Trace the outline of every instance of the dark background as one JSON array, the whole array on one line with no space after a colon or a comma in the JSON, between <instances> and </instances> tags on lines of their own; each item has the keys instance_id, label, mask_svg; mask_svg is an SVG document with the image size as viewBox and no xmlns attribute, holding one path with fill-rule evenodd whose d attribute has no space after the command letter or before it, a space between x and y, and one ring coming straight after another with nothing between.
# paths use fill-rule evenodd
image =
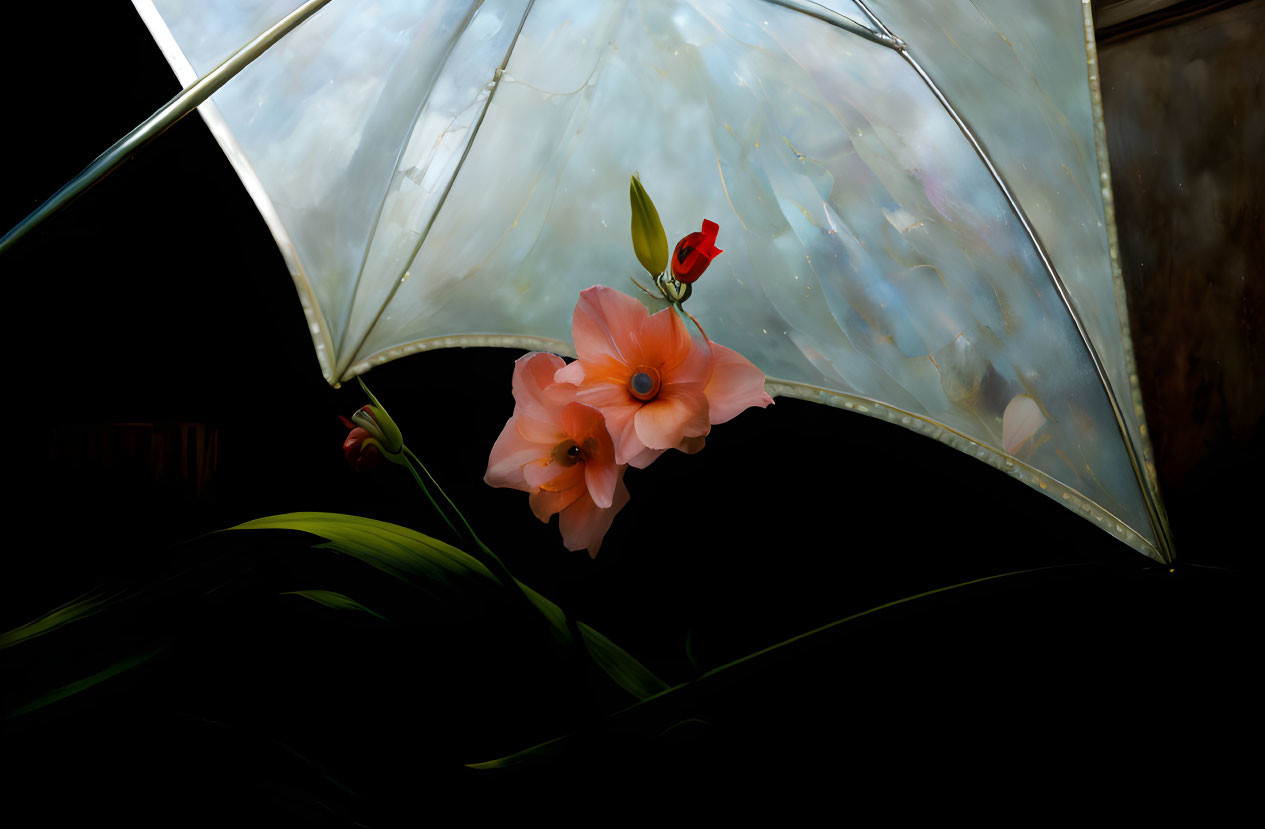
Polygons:
<instances>
[{"instance_id":1,"label":"dark background","mask_svg":"<svg viewBox=\"0 0 1265 829\"><path fill-rule=\"evenodd\" d=\"M1242 283L1260 285L1260 131L1240 130L1236 104L1260 117L1260 66L1219 45L1212 69L1246 90L1216 111L1232 123L1187 124L1184 139L1109 132L1139 369L1179 559L1171 573L1050 500L965 455L884 422L791 399L716 428L700 456L669 455L628 477L632 496L595 559L563 549L556 528L535 521L523 495L482 484L488 452L511 409L511 350L425 352L375 369L366 378L428 466L517 576L623 646L670 683L850 614L926 590L1004 572L1054 567L889 608L753 663L609 734L601 716L628 703L588 679L542 669L495 607L475 619L424 618L392 640L275 593L300 588L386 590L354 568L328 563L301 537L265 549L200 534L263 515L308 509L371 515L442 536L442 526L398 467L355 475L340 455L346 416L365 402L355 385L334 391L322 380L292 282L266 227L200 118L189 117L0 259L9 320L10 534L0 568L0 627L8 630L98 586L205 584L114 617L103 640L76 639L67 649L126 648L164 628L172 644L163 655L72 700L5 723L3 755L14 817L22 808L193 820L211 815L266 816L270 822L402 824L457 807L478 814L516 804L642 803L646 794L684 786L727 798L822 791L870 802L914 784L917 802L973 806L1031 786L1043 792L1141 788L1205 793L1219 804L1245 784L1228 760L1257 706L1246 677L1257 596L1244 568L1260 545L1253 530L1260 489L1260 293L1249 288L1205 304L1186 337L1155 346L1156 320L1181 318L1203 275L1197 257L1218 254L1243 263ZM8 29L0 56L8 86L0 224L8 228L179 89L164 60L130 6L115 3ZM1205 146L1218 140L1221 178L1258 176L1253 199L1172 207L1222 216L1222 241L1158 280L1136 267L1156 249L1180 263L1183 249L1146 217L1165 213L1163 164L1132 176L1142 160ZM1124 48L1192 24L1186 19L1134 36L1114 30L1102 53L1108 114L1127 124L1158 94ZM463 767L571 731L599 735L562 759L528 770L474 772ZM11 690L68 655L48 636L37 657L9 656L4 682ZM1209 12L1195 22L1219 36L1244 26L1260 35L1260 3ZM1168 45L1164 67L1193 59Z\"/></svg>"}]
</instances>

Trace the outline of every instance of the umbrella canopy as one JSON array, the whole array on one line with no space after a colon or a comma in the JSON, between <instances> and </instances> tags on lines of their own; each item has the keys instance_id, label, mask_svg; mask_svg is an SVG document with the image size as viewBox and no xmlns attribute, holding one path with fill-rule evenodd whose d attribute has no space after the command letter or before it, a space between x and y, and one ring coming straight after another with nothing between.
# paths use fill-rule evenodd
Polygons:
<instances>
[{"instance_id":1,"label":"umbrella canopy","mask_svg":"<svg viewBox=\"0 0 1265 829\"><path fill-rule=\"evenodd\" d=\"M1134 377L1124 293L1117 267L1089 6L1081 1L807 2L634 0L591 4L496 0L428 3L333 0L236 76L200 109L271 227L295 278L325 378L335 385L388 360L427 348L494 344L569 353L571 313L579 290L598 282L626 289L639 268L628 239L628 175L636 170L656 203L671 241L714 219L724 253L696 286L690 307L714 339L745 354L770 377L769 389L887 418L968 452L1075 509L1138 550L1164 561L1172 557ZM296 8L296 0L243 5L229 0L134 0L183 84L189 85ZM921 499L954 482L922 480L910 469Z\"/></svg>"}]
</instances>

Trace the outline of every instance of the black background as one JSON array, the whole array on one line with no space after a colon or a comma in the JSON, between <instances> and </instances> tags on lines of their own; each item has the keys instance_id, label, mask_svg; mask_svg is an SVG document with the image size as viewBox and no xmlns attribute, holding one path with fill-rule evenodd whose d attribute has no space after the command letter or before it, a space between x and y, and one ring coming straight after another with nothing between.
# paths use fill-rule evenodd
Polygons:
<instances>
[{"instance_id":1,"label":"black background","mask_svg":"<svg viewBox=\"0 0 1265 829\"><path fill-rule=\"evenodd\" d=\"M596 559L563 549L556 529L532 518L524 495L483 485L488 450L512 408L509 380L516 351L471 349L424 353L376 368L366 377L419 454L517 576L615 640L671 683L683 681L705 669L855 612L940 586L1027 568L1069 565L942 594L856 620L690 692L655 724L633 724L564 759L527 772L470 771L462 766L595 724L625 702L581 679L540 677L496 617L420 623L417 640L382 642L330 623L324 609L281 610L258 599L265 590L339 585L285 582L289 571L222 542L187 539L261 515L308 509L365 514L441 535L442 527L399 468L355 475L340 456L346 416L365 402L355 385L333 390L322 380L293 284L264 224L199 117L189 117L0 259L9 325L10 535L0 571L0 621L7 630L99 585L130 584L206 555L251 585L179 627L193 643L72 701L5 726L11 796L52 816L71 810L188 822L213 815L260 816L270 822L413 823L439 812L562 806L594 800L632 810L663 789L689 788L712 807L760 796L824 794L899 808L942 804L971 808L1031 788L1045 805L1084 790L1207 793L1218 804L1244 783L1227 756L1248 730L1248 622L1255 599L1243 571L1252 497L1244 460L1215 484L1238 496L1218 512L1170 502L1180 560L1171 573L1050 500L954 450L881 421L791 399L716 428L700 456L672 454L627 478L632 495ZM7 30L2 58L8 85L0 223L8 228L179 89L164 60L130 6L114 4ZM199 495L150 478L143 466L84 449L72 437L126 423L201 423L219 436L214 479ZM302 742L307 756L357 792L332 789L291 751ZM302 538L284 556L302 556Z\"/></svg>"}]
</instances>

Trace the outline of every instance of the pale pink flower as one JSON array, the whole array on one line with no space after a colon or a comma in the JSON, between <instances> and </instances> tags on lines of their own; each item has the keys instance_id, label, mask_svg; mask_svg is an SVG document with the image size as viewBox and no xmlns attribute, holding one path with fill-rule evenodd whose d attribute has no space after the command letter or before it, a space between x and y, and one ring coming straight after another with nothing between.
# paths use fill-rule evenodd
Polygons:
<instances>
[{"instance_id":1,"label":"pale pink flower","mask_svg":"<svg viewBox=\"0 0 1265 829\"><path fill-rule=\"evenodd\" d=\"M514 488L530 493L529 503L536 517L547 522L554 513L560 513L559 525L566 547L571 550L587 549L595 557L616 513L625 505L630 497L622 479L625 467L616 464L613 443L600 410L576 401L576 386L554 381L554 376L565 364L555 355L535 352L516 360L512 383L516 407L491 451L485 482L493 486Z\"/></svg>"},{"instance_id":2,"label":"pale pink flower","mask_svg":"<svg viewBox=\"0 0 1265 829\"><path fill-rule=\"evenodd\" d=\"M576 384L575 400L601 410L615 445L616 463L644 467L669 448L697 452L713 424L724 423L749 406L767 407L773 400L764 390L764 375L734 350L693 339L677 314L670 308L651 315L635 298L600 284L583 291L574 311L572 334L579 359L556 372L555 381Z\"/></svg>"}]
</instances>

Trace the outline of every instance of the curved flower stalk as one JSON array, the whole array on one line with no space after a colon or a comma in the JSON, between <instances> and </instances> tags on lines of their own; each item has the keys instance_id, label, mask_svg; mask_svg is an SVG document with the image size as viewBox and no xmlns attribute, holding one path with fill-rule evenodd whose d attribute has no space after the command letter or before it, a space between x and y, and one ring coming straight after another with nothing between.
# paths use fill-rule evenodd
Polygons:
<instances>
[{"instance_id":1,"label":"curved flower stalk","mask_svg":"<svg viewBox=\"0 0 1265 829\"><path fill-rule=\"evenodd\" d=\"M601 410L615 444L616 462L643 468L668 449L675 448L690 453L700 450L711 426L728 421L748 407L769 405L773 400L764 390L764 376L756 367L732 349L709 342L701 344L692 339L680 318L669 308L651 315L635 298L600 284L583 291L574 311L572 334L579 359L556 372L555 381L577 385L575 400Z\"/></svg>"},{"instance_id":2,"label":"curved flower stalk","mask_svg":"<svg viewBox=\"0 0 1265 829\"><path fill-rule=\"evenodd\" d=\"M587 549L591 556L596 556L616 514L630 499L623 482L624 466L617 463L614 445L601 412L576 400L576 387L553 379L565 363L555 355L535 351L517 360L512 381L516 406L492 449L484 481L493 486L514 488L530 493L530 505L537 518L547 522L556 513L565 545L571 550Z\"/></svg>"},{"instance_id":3,"label":"curved flower stalk","mask_svg":"<svg viewBox=\"0 0 1265 829\"><path fill-rule=\"evenodd\" d=\"M351 430L343 445L346 458L358 472L371 468L379 463L382 458L406 467L431 505L458 539L469 538L489 560L488 564L504 572L504 567L494 553L477 537L468 521L414 452L404 443L402 432L361 378L357 378L362 390L372 402L358 410L350 419L340 416L343 423ZM442 508L423 479L424 474L448 505L448 511ZM448 515L450 510L465 528L464 534Z\"/></svg>"}]
</instances>

